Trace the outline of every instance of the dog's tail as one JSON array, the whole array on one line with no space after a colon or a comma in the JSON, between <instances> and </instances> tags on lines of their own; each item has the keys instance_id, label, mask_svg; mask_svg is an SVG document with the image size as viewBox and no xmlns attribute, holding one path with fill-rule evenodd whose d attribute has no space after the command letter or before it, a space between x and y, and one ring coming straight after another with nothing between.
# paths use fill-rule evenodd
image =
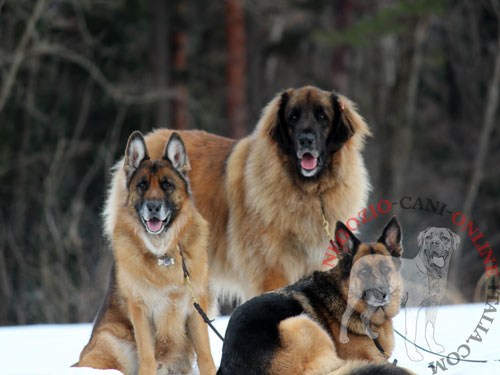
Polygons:
<instances>
[{"instance_id":1,"label":"dog's tail","mask_svg":"<svg viewBox=\"0 0 500 375\"><path fill-rule=\"evenodd\" d=\"M386 363L382 364L376 363L371 363L366 361L354 360L350 360L345 362L345 364L340 367L332 372L328 373L328 375L416 375L415 373L409 370L392 364Z\"/></svg>"}]
</instances>

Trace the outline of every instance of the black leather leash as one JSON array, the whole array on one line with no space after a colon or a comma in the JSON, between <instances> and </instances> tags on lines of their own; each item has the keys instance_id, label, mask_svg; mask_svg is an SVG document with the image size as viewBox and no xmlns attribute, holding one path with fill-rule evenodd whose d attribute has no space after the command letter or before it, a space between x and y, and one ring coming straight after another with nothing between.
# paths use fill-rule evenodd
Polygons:
<instances>
[{"instance_id":1,"label":"black leather leash","mask_svg":"<svg viewBox=\"0 0 500 375\"><path fill-rule=\"evenodd\" d=\"M203 320L212 330L219 338L221 341L225 341L223 337L212 324L212 320L210 320L198 302L193 287L191 283L189 272L186 265L181 244L179 242L178 246L182 262L182 266L185 280L186 280L186 284L191 294L193 304L195 308L202 318Z\"/></svg>"},{"instance_id":2,"label":"black leather leash","mask_svg":"<svg viewBox=\"0 0 500 375\"><path fill-rule=\"evenodd\" d=\"M394 331L402 338L406 341L423 351L440 357L448 359L450 355L443 355L439 353L436 353L432 351L426 349L413 342L407 338L402 334L400 332L393 328ZM486 363L490 361L500 361L500 359L479 360L470 359L458 358L453 357L453 360L476 363Z\"/></svg>"},{"instance_id":3,"label":"black leather leash","mask_svg":"<svg viewBox=\"0 0 500 375\"><path fill-rule=\"evenodd\" d=\"M374 338L372 339L375 345L382 355L388 359L388 357L385 351L379 341L378 338Z\"/></svg>"}]
</instances>

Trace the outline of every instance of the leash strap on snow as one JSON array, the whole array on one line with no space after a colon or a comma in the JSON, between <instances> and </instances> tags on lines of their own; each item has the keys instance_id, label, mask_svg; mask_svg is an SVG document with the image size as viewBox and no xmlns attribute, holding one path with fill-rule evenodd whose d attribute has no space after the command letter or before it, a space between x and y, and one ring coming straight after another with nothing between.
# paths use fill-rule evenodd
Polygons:
<instances>
[{"instance_id":1,"label":"leash strap on snow","mask_svg":"<svg viewBox=\"0 0 500 375\"><path fill-rule=\"evenodd\" d=\"M213 325L211 320L208 317L201 307L197 302L193 302L194 306L203 319L206 324L208 324L208 325L219 338L220 340L224 342L224 338L222 336Z\"/></svg>"},{"instance_id":2,"label":"leash strap on snow","mask_svg":"<svg viewBox=\"0 0 500 375\"><path fill-rule=\"evenodd\" d=\"M395 329L393 329L398 335L406 341L413 345L419 349L428 353L444 358L448 359L449 357L450 356L440 354L426 349L411 341L405 337L405 336ZM500 361L500 359L482 360L467 359L459 358L454 358L456 357L452 358L455 360L467 362L478 363L486 363L489 361Z\"/></svg>"},{"instance_id":3,"label":"leash strap on snow","mask_svg":"<svg viewBox=\"0 0 500 375\"><path fill-rule=\"evenodd\" d=\"M181 244L179 242L179 250L182 262L182 266L185 280L186 280L186 284L190 292L193 303L196 310L200 315L204 321L220 339L222 342L224 339L222 336L213 325L211 320L208 317L200 305L194 292L194 289L191 282L189 272L186 265Z\"/></svg>"}]
</instances>

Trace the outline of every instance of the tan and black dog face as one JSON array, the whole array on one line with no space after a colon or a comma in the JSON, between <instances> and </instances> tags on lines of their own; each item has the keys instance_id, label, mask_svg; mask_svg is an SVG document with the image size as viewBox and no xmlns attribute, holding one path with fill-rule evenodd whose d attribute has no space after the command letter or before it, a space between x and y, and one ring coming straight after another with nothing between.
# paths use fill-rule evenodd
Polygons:
<instances>
[{"instance_id":1,"label":"tan and black dog face","mask_svg":"<svg viewBox=\"0 0 500 375\"><path fill-rule=\"evenodd\" d=\"M399 270L401 262L402 247L401 243L402 237L401 228L395 216L386 225L376 243L361 243L349 229L340 222L337 223L336 234L336 239L341 251L341 259L338 265L342 280L348 280L348 292L351 297L362 300L371 307L383 307L391 303L391 296L401 285Z\"/></svg>"},{"instance_id":2,"label":"tan and black dog face","mask_svg":"<svg viewBox=\"0 0 500 375\"><path fill-rule=\"evenodd\" d=\"M430 227L418 234L418 245L426 260L425 264L429 267L438 269L443 268L448 265L450 257L455 249L457 248L460 242L460 237L449 229L445 228Z\"/></svg>"},{"instance_id":3,"label":"tan and black dog face","mask_svg":"<svg viewBox=\"0 0 500 375\"><path fill-rule=\"evenodd\" d=\"M296 90L288 90L282 93L279 106L277 123L273 131L272 136L284 153L294 161L295 171L301 178L311 178L319 176L330 163L333 155L354 133L352 126L343 114L339 97L334 93L328 92L312 87L306 87Z\"/></svg>"},{"instance_id":4,"label":"tan and black dog face","mask_svg":"<svg viewBox=\"0 0 500 375\"><path fill-rule=\"evenodd\" d=\"M128 195L127 204L135 210L138 219L149 234L158 235L172 224L180 210L182 202L189 199L189 189L186 174L189 169L189 163L183 141L177 133L173 133L166 145L161 160L150 160L144 139L141 133L136 130L129 138L125 155L124 170L127 181Z\"/></svg>"}]
</instances>

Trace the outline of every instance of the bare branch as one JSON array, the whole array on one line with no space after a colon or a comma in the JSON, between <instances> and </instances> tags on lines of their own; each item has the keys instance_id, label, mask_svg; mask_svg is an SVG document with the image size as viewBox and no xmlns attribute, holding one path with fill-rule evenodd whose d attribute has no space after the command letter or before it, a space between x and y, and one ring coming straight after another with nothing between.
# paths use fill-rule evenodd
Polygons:
<instances>
[{"instance_id":1,"label":"bare branch","mask_svg":"<svg viewBox=\"0 0 500 375\"><path fill-rule=\"evenodd\" d=\"M26 28L14 53L14 58L3 84L0 95L0 111L1 113L9 97L21 64L24 58L24 52L33 34L37 22L41 16L46 4L46 0L38 0L35 6L34 11L27 24Z\"/></svg>"},{"instance_id":2,"label":"bare branch","mask_svg":"<svg viewBox=\"0 0 500 375\"><path fill-rule=\"evenodd\" d=\"M174 98L178 97L176 91L167 89L149 91L147 92L138 94L128 93L112 84L105 76L99 68L92 62L84 56L73 51L63 46L46 44L41 44L32 51L36 54L49 55L69 61L79 66L88 72L91 76L111 98L117 102L129 105L146 104L161 100Z\"/></svg>"},{"instance_id":3,"label":"bare branch","mask_svg":"<svg viewBox=\"0 0 500 375\"><path fill-rule=\"evenodd\" d=\"M485 160L487 155L492 131L495 124L495 115L498 111L499 99L500 73L500 30L497 39L496 55L494 64L493 73L488 90L484 112L483 123L476 155L473 166L472 175L470 179L462 210L462 213L468 218L470 217L474 206L483 177ZM456 280L459 267L454 267L450 276L451 280ZM455 259L461 259L463 251L463 244L456 251ZM500 12L497 5L493 5L494 9L497 15L498 24L500 25ZM464 243L465 232L461 230L460 235L462 240L460 244Z\"/></svg>"},{"instance_id":4,"label":"bare branch","mask_svg":"<svg viewBox=\"0 0 500 375\"><path fill-rule=\"evenodd\" d=\"M488 91L484 115L483 124L473 168L471 180L470 180L462 212L469 217L476 199L483 175L484 164L487 156L491 133L495 124L495 115L498 109L499 100L500 70L500 32L497 43L497 48L493 74ZM499 22L500 25L500 17Z\"/></svg>"},{"instance_id":5,"label":"bare branch","mask_svg":"<svg viewBox=\"0 0 500 375\"><path fill-rule=\"evenodd\" d=\"M73 9L74 9L76 17L77 26L82 36L82 38L86 44L90 45L94 45L95 44L95 40L88 29L86 21L83 13L81 8L82 6L79 0L72 0Z\"/></svg>"}]
</instances>

